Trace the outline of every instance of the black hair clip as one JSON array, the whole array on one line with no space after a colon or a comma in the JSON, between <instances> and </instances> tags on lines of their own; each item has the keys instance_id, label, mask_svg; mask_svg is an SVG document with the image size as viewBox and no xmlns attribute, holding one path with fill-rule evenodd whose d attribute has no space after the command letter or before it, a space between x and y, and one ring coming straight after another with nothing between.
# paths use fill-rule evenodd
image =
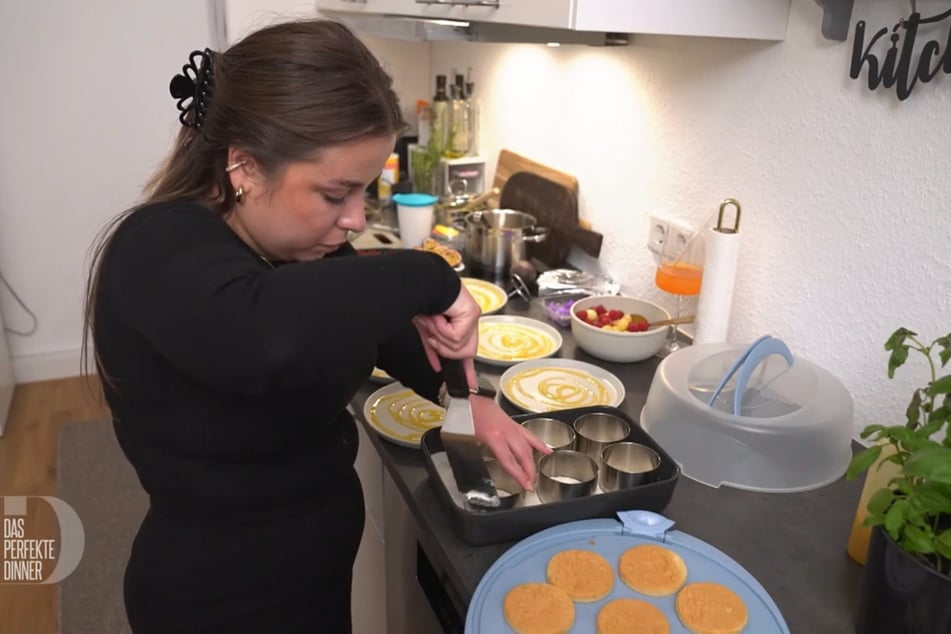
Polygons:
<instances>
[{"instance_id":1,"label":"black hair clip","mask_svg":"<svg viewBox=\"0 0 951 634\"><path fill-rule=\"evenodd\" d=\"M177 108L181 113L178 118L182 124L189 127L200 129L208 109L212 92L212 61L213 51L207 48L202 51L194 51L190 54L188 63L182 67L182 73L174 76L170 83L170 94L177 99ZM192 118L188 118L189 111L193 113Z\"/></svg>"}]
</instances>

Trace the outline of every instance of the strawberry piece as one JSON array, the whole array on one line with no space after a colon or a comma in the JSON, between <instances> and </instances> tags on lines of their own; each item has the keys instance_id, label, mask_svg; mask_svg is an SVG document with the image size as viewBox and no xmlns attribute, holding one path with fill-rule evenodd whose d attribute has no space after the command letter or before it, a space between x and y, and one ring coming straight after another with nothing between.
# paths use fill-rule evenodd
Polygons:
<instances>
[{"instance_id":1,"label":"strawberry piece","mask_svg":"<svg viewBox=\"0 0 951 634\"><path fill-rule=\"evenodd\" d=\"M607 310L605 306L601 304L600 304L595 307L595 311L600 315L606 314Z\"/></svg>"}]
</instances>

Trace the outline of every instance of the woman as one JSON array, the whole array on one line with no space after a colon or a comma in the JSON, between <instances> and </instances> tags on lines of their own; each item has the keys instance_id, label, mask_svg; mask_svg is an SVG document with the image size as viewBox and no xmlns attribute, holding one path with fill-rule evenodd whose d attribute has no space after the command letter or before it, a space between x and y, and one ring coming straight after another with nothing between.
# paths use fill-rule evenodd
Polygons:
<instances>
[{"instance_id":1,"label":"woman","mask_svg":"<svg viewBox=\"0 0 951 634\"><path fill-rule=\"evenodd\" d=\"M363 497L353 466L357 445L355 423L345 409L375 364L434 402L442 382L437 357L465 359L472 379L479 309L454 272L437 255L409 250L386 256L356 256L346 237L365 228L362 191L379 173L404 125L390 79L372 55L345 27L330 21L279 24L253 34L223 53L196 52L171 85L184 124L168 160L149 185L144 202L120 217L98 247L90 275L86 317L119 442L150 498L150 507L133 544L125 579L126 610L134 632L350 632L350 573L363 529ZM532 449L548 450L485 397L472 397L477 433L510 472L529 488L534 477Z\"/></svg>"}]
</instances>

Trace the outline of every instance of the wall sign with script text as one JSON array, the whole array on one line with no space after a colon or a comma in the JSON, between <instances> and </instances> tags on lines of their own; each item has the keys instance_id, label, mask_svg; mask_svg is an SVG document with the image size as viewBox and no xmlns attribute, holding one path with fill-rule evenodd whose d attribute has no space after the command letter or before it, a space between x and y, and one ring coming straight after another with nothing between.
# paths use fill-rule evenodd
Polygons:
<instances>
[{"instance_id":1,"label":"wall sign with script text","mask_svg":"<svg viewBox=\"0 0 951 634\"><path fill-rule=\"evenodd\" d=\"M859 80L864 74L869 90L894 89L898 100L906 100L917 86L931 81L941 74L951 74L951 7L930 15L924 15L917 10L917 1L911 0L911 15L902 18L893 24L876 29L865 20L858 20L855 25L849 74L852 79ZM846 39L854 0L815 0L823 10L822 34L828 39L843 41Z\"/></svg>"}]
</instances>

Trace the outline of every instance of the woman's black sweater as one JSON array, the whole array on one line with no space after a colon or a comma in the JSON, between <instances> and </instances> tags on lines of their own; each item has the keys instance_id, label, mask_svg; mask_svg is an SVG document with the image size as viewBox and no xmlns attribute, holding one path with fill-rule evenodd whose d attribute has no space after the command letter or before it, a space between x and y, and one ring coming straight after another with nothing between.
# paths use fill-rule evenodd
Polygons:
<instances>
[{"instance_id":1,"label":"woman's black sweater","mask_svg":"<svg viewBox=\"0 0 951 634\"><path fill-rule=\"evenodd\" d=\"M438 255L408 250L388 255L358 256L349 244L322 260L272 267L247 247L215 213L198 204L159 204L138 209L122 221L104 254L96 304L94 340L119 441L155 507L177 515L200 517L216 522L281 516L320 497L337 479L350 472L356 449L354 421L345 409L375 364L427 398L435 399L439 378L427 363L411 319L416 314L439 314L457 298L460 279Z\"/></svg>"}]
</instances>

